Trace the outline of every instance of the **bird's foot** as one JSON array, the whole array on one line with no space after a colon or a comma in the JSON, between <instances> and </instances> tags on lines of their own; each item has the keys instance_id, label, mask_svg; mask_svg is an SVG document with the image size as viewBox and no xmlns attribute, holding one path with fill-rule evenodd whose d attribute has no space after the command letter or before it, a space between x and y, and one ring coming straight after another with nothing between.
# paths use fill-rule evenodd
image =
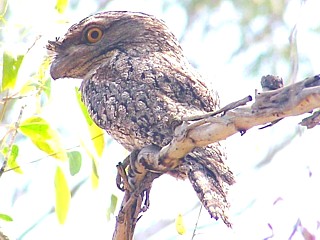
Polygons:
<instances>
[{"instance_id":1,"label":"bird's foot","mask_svg":"<svg viewBox=\"0 0 320 240\"><path fill-rule=\"evenodd\" d=\"M130 155L125 158L123 162L117 165L118 171L117 177L116 179L116 183L119 189L123 191L126 190L133 191L141 182L145 176L148 172L152 172L161 174L168 171L168 169L162 166L158 163L160 147L154 145L150 145L143 148L139 150L135 150L130 153Z\"/></svg>"}]
</instances>

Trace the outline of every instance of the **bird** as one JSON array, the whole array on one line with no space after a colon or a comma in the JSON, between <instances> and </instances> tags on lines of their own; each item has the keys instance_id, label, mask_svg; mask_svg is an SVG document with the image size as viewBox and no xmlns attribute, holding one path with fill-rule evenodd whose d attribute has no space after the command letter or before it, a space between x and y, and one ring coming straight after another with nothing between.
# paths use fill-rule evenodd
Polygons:
<instances>
[{"instance_id":1,"label":"bird","mask_svg":"<svg viewBox=\"0 0 320 240\"><path fill-rule=\"evenodd\" d=\"M53 79L67 78L82 79L80 90L83 102L86 106L93 121L126 149L131 152L149 145L164 147L173 139L175 130L182 122L182 117L205 114L219 109L219 97L217 92L208 88L203 78L187 59L178 40L163 21L152 15L140 12L120 11L106 11L91 15L71 26L63 36L48 42L46 47L51 58L50 73ZM217 218L222 217L225 223L229 223L224 214L229 205L227 198L227 192L229 188L235 181L233 173L225 163L226 153L220 143L214 143L206 147L196 148L182 159L181 162L188 162L190 166L189 178L196 177L195 171L199 170L206 179L204 187L195 179L194 189L212 217ZM201 162L201 169L192 169L197 162Z\"/></svg>"}]
</instances>

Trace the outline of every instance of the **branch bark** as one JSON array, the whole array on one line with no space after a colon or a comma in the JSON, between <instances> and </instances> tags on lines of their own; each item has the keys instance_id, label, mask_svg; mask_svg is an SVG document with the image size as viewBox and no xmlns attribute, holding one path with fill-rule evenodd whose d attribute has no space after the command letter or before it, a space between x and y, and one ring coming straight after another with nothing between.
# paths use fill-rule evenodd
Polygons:
<instances>
[{"instance_id":1,"label":"branch bark","mask_svg":"<svg viewBox=\"0 0 320 240\"><path fill-rule=\"evenodd\" d=\"M10 240L10 239L7 234L5 234L2 230L1 228L0 230L0 240Z\"/></svg>"},{"instance_id":2,"label":"branch bark","mask_svg":"<svg viewBox=\"0 0 320 240\"><path fill-rule=\"evenodd\" d=\"M315 108L320 108L320 75L316 75L294 84L278 89L255 94L254 101L250 106L241 106L248 101L252 97L248 97L230 104L223 108L217 112L189 118L190 120L177 127L174 138L171 143L161 149L156 148L153 146L147 146L138 153L134 153L135 163L133 168L139 171L135 171L129 170L129 181L124 171L119 174L124 184L125 195L117 221L115 232L113 239L127 239L129 240L133 238L134 228L141 212L145 212L149 205L148 196L153 180L162 174L177 167L181 159L197 147L203 147L215 142L223 140L239 132L243 134L248 130L256 126L266 125L269 126L284 118L312 112ZM319 111L311 116L302 120L300 124L309 128L319 125ZM225 216L223 212L219 216L228 225L230 224ZM200 165L194 169L201 169ZM205 204L205 200L201 202Z\"/></svg>"},{"instance_id":3,"label":"branch bark","mask_svg":"<svg viewBox=\"0 0 320 240\"><path fill-rule=\"evenodd\" d=\"M295 116L310 112L317 108L320 108L320 75L308 78L303 81L275 90L255 94L255 101L250 107L240 107L226 112L221 116L217 117L215 116L202 119L196 122L186 123L180 126L176 130L176 135L170 144L161 149L158 157L160 162L164 163L169 162L176 161L176 159L180 159L196 147L202 147L212 143L224 140L234 134L239 132L243 134L248 130L253 127L272 123L286 117Z\"/></svg>"}]
</instances>

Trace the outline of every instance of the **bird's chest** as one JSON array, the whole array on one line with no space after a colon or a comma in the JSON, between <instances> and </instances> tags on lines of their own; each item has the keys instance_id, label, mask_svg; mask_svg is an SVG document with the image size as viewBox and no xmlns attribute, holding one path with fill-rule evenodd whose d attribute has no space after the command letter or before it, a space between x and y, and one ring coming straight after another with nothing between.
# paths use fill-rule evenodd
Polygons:
<instances>
[{"instance_id":1,"label":"bird's chest","mask_svg":"<svg viewBox=\"0 0 320 240\"><path fill-rule=\"evenodd\" d=\"M176 120L176 112L172 111L170 104L158 96L157 92L152 85L140 84L134 81L109 81L97 82L89 80L83 82L81 88L82 98L92 118L98 126L104 129L116 140L121 143L124 147L130 151L136 148L140 148L146 145L153 144L162 146L168 144L172 138L174 127L180 124Z\"/></svg>"}]
</instances>

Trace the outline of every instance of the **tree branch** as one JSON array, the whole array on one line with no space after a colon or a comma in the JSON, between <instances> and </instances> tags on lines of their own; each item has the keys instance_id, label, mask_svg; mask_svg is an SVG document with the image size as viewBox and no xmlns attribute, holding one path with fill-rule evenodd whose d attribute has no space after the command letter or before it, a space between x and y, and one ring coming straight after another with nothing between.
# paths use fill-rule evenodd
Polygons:
<instances>
[{"instance_id":1,"label":"tree branch","mask_svg":"<svg viewBox=\"0 0 320 240\"><path fill-rule=\"evenodd\" d=\"M255 101L250 107L241 107L228 111L223 116L204 118L196 122L187 123L186 122L177 128L175 136L171 143L161 149L158 156L159 162L167 165L182 158L196 147L203 147L209 144L223 140L234 134L239 132L243 134L248 130L253 127L270 123L286 117L295 116L311 112L315 109L320 107L320 75L308 78L303 81L275 90L255 94Z\"/></svg>"},{"instance_id":2,"label":"tree branch","mask_svg":"<svg viewBox=\"0 0 320 240\"><path fill-rule=\"evenodd\" d=\"M125 194L119 214L117 218L117 223L113 239L132 239L135 226L141 212L146 211L149 205L148 199L148 195L151 189L152 181L163 173L173 170L177 167L186 169L182 171L188 172L188 167L190 170L190 162L180 164L182 159L196 147L203 147L208 145L225 139L234 134L239 132L243 134L248 130L256 126L266 125L271 126L278 121L289 116L295 116L311 112L315 109L320 107L320 75L308 78L303 81L278 89L255 94L255 98L252 106L242 106L252 99L250 96L230 104L216 112L206 114L202 116L191 116L185 119L182 125L178 126L175 131L175 135L171 143L161 149L154 146L147 146L138 152L134 152L130 161L133 165L128 163L128 158L125 166L129 165L128 180L125 170L118 171L123 184L117 184L122 186ZM225 207L217 208L211 211L206 204L209 199L206 195L207 191L203 188L201 180L208 182L209 178L204 179L206 172L202 170L202 166L200 162L193 161L191 165L193 172L188 175L190 181L194 187L201 201L210 213L212 217L216 218L220 217L228 226L231 226L224 212ZM319 124L319 113L315 113L310 117L303 119L300 124L310 128ZM263 77L263 86L267 80ZM268 90L272 84L267 83ZM196 177L199 173L202 177ZM281 84L276 83L279 88ZM200 189L199 193L196 189ZM230 182L232 185L232 178Z\"/></svg>"}]
</instances>

